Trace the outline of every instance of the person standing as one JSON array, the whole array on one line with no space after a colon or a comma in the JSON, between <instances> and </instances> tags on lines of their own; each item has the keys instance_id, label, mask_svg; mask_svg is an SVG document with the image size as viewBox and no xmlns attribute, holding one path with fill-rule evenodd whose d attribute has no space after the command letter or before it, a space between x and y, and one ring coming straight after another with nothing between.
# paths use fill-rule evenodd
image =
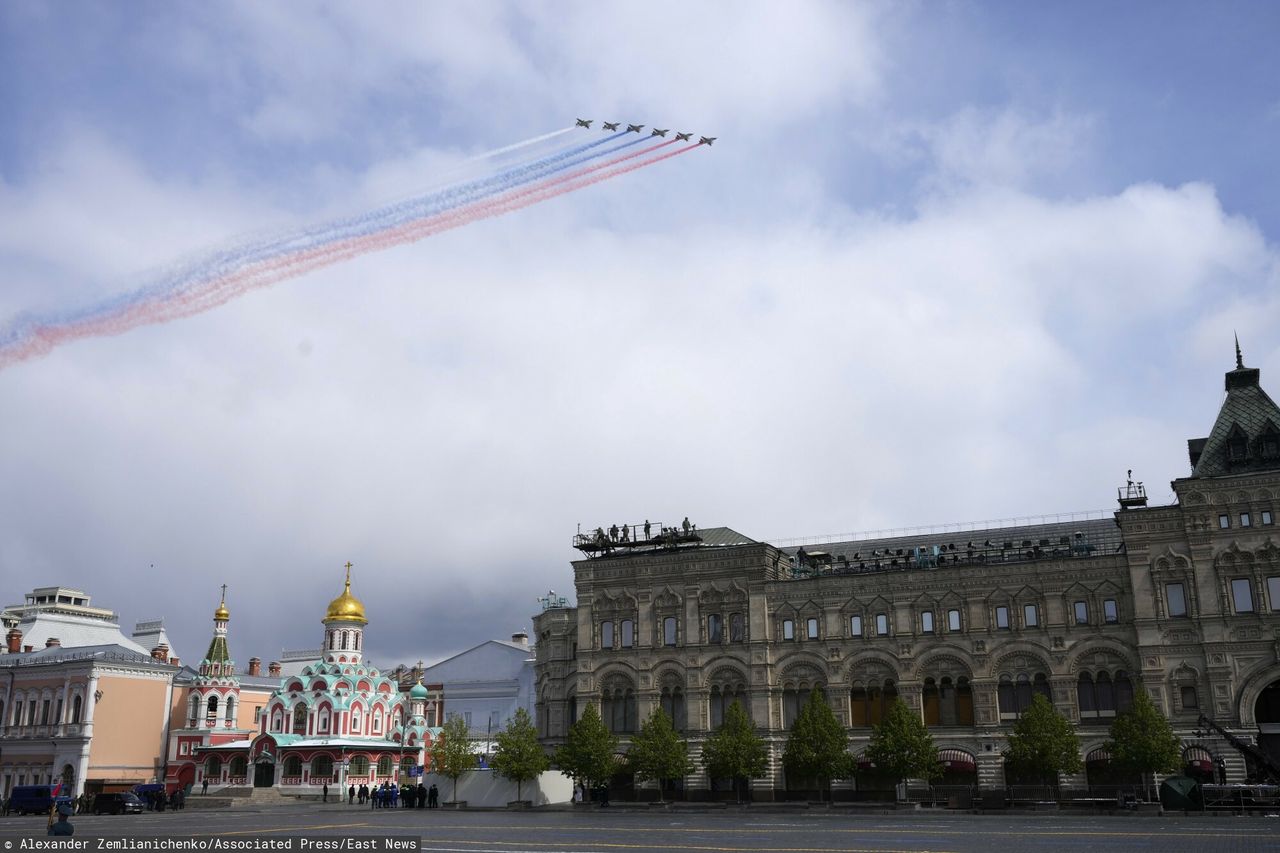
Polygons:
<instances>
[{"instance_id":1,"label":"person standing","mask_svg":"<svg viewBox=\"0 0 1280 853\"><path fill-rule=\"evenodd\" d=\"M354 804L354 801L356 793L356 789L353 783L349 787L348 791L349 805Z\"/></svg>"},{"instance_id":2,"label":"person standing","mask_svg":"<svg viewBox=\"0 0 1280 853\"><path fill-rule=\"evenodd\" d=\"M209 783L207 778L202 781L202 795L207 795L207 792Z\"/></svg>"},{"instance_id":3,"label":"person standing","mask_svg":"<svg viewBox=\"0 0 1280 853\"><path fill-rule=\"evenodd\" d=\"M327 781L323 783L322 792L322 801L327 803L327 800L329 788L328 782Z\"/></svg>"},{"instance_id":4,"label":"person standing","mask_svg":"<svg viewBox=\"0 0 1280 853\"><path fill-rule=\"evenodd\" d=\"M438 807L438 790L437 785L433 782L428 791L428 807L433 809Z\"/></svg>"}]
</instances>

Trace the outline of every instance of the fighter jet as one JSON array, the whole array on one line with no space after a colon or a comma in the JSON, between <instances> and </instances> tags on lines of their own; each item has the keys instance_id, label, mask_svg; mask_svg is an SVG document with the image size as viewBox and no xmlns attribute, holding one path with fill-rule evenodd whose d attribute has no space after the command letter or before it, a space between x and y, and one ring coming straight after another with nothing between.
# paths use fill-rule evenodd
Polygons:
<instances>
[{"instance_id":1,"label":"fighter jet","mask_svg":"<svg viewBox=\"0 0 1280 853\"><path fill-rule=\"evenodd\" d=\"M651 133L651 136L660 137L665 137L669 130L670 129L658 129L654 128Z\"/></svg>"},{"instance_id":2,"label":"fighter jet","mask_svg":"<svg viewBox=\"0 0 1280 853\"><path fill-rule=\"evenodd\" d=\"M618 129L620 122L604 122L602 125L602 129L606 131L615 131Z\"/></svg>"},{"instance_id":3,"label":"fighter jet","mask_svg":"<svg viewBox=\"0 0 1280 853\"><path fill-rule=\"evenodd\" d=\"M639 124L628 124L627 128L627 132L633 132L640 133L645 125Z\"/></svg>"},{"instance_id":4,"label":"fighter jet","mask_svg":"<svg viewBox=\"0 0 1280 853\"><path fill-rule=\"evenodd\" d=\"M690 140L691 132L677 132L675 139L678 141L685 141Z\"/></svg>"},{"instance_id":5,"label":"fighter jet","mask_svg":"<svg viewBox=\"0 0 1280 853\"><path fill-rule=\"evenodd\" d=\"M576 126L578 127L589 128L594 120L587 119L583 119L579 118L576 121Z\"/></svg>"},{"instance_id":6,"label":"fighter jet","mask_svg":"<svg viewBox=\"0 0 1280 853\"><path fill-rule=\"evenodd\" d=\"M698 144L701 145L705 144L706 145L711 146L717 138L715 137L711 137L701 136Z\"/></svg>"}]
</instances>

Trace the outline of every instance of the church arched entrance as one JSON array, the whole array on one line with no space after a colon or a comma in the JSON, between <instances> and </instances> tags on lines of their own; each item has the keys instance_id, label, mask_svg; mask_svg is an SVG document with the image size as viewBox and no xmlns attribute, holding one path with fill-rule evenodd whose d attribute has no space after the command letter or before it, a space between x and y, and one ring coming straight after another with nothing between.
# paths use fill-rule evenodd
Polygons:
<instances>
[{"instance_id":1,"label":"church arched entrance","mask_svg":"<svg viewBox=\"0 0 1280 853\"><path fill-rule=\"evenodd\" d=\"M274 762L267 760L260 760L255 764L253 786L266 788L274 786L275 774L275 766Z\"/></svg>"},{"instance_id":2,"label":"church arched entrance","mask_svg":"<svg viewBox=\"0 0 1280 853\"><path fill-rule=\"evenodd\" d=\"M1261 691L1254 708L1255 719L1259 728L1257 744L1260 750L1265 753L1275 762L1280 764L1280 679L1273 682Z\"/></svg>"},{"instance_id":3,"label":"church arched entrance","mask_svg":"<svg viewBox=\"0 0 1280 853\"><path fill-rule=\"evenodd\" d=\"M190 794L195 781L195 768L194 764L187 764L179 770L177 778L179 788L186 794Z\"/></svg>"}]
</instances>

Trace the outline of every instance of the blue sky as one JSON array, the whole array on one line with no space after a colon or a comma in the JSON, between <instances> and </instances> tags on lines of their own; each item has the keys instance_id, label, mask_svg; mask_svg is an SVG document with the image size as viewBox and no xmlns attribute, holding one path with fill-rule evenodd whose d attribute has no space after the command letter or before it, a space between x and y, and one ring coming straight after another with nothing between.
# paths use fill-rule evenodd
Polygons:
<instances>
[{"instance_id":1,"label":"blue sky","mask_svg":"<svg viewBox=\"0 0 1280 853\"><path fill-rule=\"evenodd\" d=\"M926 3L200 4L90 3L0 5L0 265L0 325L21 312L77 307L132 289L153 270L265 230L308 224L420 191L464 157L561 127L580 114L717 134L717 147L549 203L283 283L193 318L74 344L0 372L6 412L0 475L0 589L14 601L38 581L80 585L129 620L166 616L186 657L200 653L219 584L228 582L237 657L308 645L348 558L376 621L368 639L378 663L436 657L525 626L537 593L571 587L568 540L577 526L689 517L763 539L1106 508L1128 467L1165 501L1168 480L1186 473L1185 440L1209 431L1236 330L1266 388L1280 372L1280 207L1273 175L1280 126L1279 7L1272 3ZM283 614L271 603L285 593L298 603Z\"/></svg>"}]
</instances>

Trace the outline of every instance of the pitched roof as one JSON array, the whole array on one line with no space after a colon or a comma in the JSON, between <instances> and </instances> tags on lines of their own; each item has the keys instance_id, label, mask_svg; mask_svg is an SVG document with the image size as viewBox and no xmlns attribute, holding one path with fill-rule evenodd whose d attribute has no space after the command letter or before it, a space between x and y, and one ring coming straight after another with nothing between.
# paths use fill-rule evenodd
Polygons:
<instances>
[{"instance_id":1,"label":"pitched roof","mask_svg":"<svg viewBox=\"0 0 1280 853\"><path fill-rule=\"evenodd\" d=\"M1209 437L1188 441L1193 477L1208 477L1264 470L1280 470L1280 454L1263 445L1262 436L1270 434L1280 443L1280 409L1260 386L1260 369L1246 368L1237 356L1237 368L1225 374L1226 395Z\"/></svg>"}]
</instances>

